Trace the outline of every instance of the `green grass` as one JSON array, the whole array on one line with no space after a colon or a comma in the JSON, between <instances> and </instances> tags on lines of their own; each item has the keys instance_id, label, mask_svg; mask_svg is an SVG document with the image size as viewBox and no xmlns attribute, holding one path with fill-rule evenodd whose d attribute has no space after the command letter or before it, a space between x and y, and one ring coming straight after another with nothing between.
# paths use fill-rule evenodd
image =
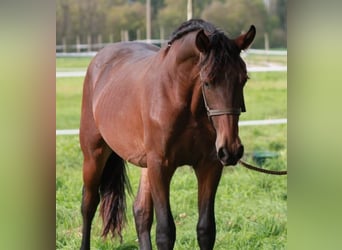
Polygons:
<instances>
[{"instance_id":1,"label":"green grass","mask_svg":"<svg viewBox=\"0 0 342 250\"><path fill-rule=\"evenodd\" d=\"M237 166L225 168L218 190L215 203L217 230L215 249L285 249L287 234L287 178L283 176L271 176L258 173ZM78 249L81 241L81 216L80 212L82 179L82 157L79 145L78 136L56 136L56 249ZM241 120L277 118L286 118L286 110L287 80L286 73L276 72L267 73L252 73L245 89L247 113L241 115ZM174 249L198 249L196 237L197 209L197 185L195 175L190 167L185 166L177 170L171 184L171 206L177 229L177 238ZM265 167L272 169L285 169L287 165L287 125L262 126L240 127L240 136L245 146L245 157L248 161L252 161L251 156L254 151L266 150L279 152L279 157L265 162ZM80 107L83 78L79 78L57 78L56 94L57 104L57 129L79 128ZM109 239L104 240L100 237L102 223L97 213L93 222L92 243L92 249L138 249L132 211L132 205L134 198L129 196L127 200L128 206L127 214L128 222L123 233L124 241L121 245L118 239ZM134 193L137 191L140 169L128 163L128 174ZM77 68L83 65L82 59L76 63L71 60L57 63L59 68ZM152 229L152 236L154 247L155 229L155 223Z\"/></svg>"},{"instance_id":2,"label":"green grass","mask_svg":"<svg viewBox=\"0 0 342 250\"><path fill-rule=\"evenodd\" d=\"M57 57L56 60L56 67L57 71L68 71L83 70L87 68L92 58L90 57Z\"/></svg>"},{"instance_id":3,"label":"green grass","mask_svg":"<svg viewBox=\"0 0 342 250\"><path fill-rule=\"evenodd\" d=\"M82 95L83 77L76 77L72 78L57 78L56 81L57 86L56 87L56 129L73 129L79 127L80 116Z\"/></svg>"},{"instance_id":4,"label":"green grass","mask_svg":"<svg viewBox=\"0 0 342 250\"><path fill-rule=\"evenodd\" d=\"M56 60L56 65L57 71L68 71L85 70L89 64L90 60L91 62L92 57L57 57ZM273 55L268 55L250 54L246 54L242 56L245 61L246 61L247 65L256 65L263 66L271 64L286 65L287 63L287 56Z\"/></svg>"},{"instance_id":5,"label":"green grass","mask_svg":"<svg viewBox=\"0 0 342 250\"><path fill-rule=\"evenodd\" d=\"M217 235L215 249L285 249L287 232L286 225L287 219L286 214L287 188L286 177L270 176L252 172L240 167L227 167L224 173L219 186L215 205L216 209ZM59 136L57 140L57 159L56 200L57 220L56 231L57 240L56 245L57 249L78 249L81 238L81 222L80 207L82 180L81 165L82 161L77 136ZM171 188L171 198L172 209L177 229L177 237L175 249L198 249L196 240L197 206L197 192L196 179L190 167L183 167L178 169L172 181ZM105 241L100 237L102 221L97 214L93 223L92 246L96 249L138 249L132 211L133 196L127 199L128 207L127 215L128 223L124 231L124 242L121 246L118 240L111 240L110 238ZM133 189L137 191L140 169L128 164L128 175ZM283 158L277 160L273 160L273 164L285 165ZM152 230L153 240L155 236L155 226Z\"/></svg>"},{"instance_id":6,"label":"green grass","mask_svg":"<svg viewBox=\"0 0 342 250\"><path fill-rule=\"evenodd\" d=\"M287 63L287 56L279 55L271 55L253 54L248 54L243 56L248 65L261 65L259 66L273 64L282 65L286 65Z\"/></svg>"},{"instance_id":7,"label":"green grass","mask_svg":"<svg viewBox=\"0 0 342 250\"><path fill-rule=\"evenodd\" d=\"M247 83L244 89L245 100L247 112L241 115L241 120L249 120L287 118L287 72L253 72L248 74L250 78Z\"/></svg>"},{"instance_id":8,"label":"green grass","mask_svg":"<svg viewBox=\"0 0 342 250\"><path fill-rule=\"evenodd\" d=\"M258 73L249 73L250 78L244 90L247 112L242 114L240 118L242 120L274 119L287 117L287 72L260 72ZM57 119L56 123L57 129L67 129L78 128L79 124L83 81L83 77L74 77L72 78L57 78L56 94L57 104L56 102L57 109L56 111Z\"/></svg>"}]
</instances>

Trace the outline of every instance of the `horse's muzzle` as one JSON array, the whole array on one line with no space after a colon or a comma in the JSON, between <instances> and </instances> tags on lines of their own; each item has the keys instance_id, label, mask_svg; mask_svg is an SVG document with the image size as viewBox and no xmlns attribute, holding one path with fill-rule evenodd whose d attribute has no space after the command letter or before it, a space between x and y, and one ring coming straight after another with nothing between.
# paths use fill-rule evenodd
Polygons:
<instances>
[{"instance_id":1,"label":"horse's muzzle","mask_svg":"<svg viewBox=\"0 0 342 250\"><path fill-rule=\"evenodd\" d=\"M239 159L242 158L244 151L244 147L243 145L239 145L237 149L234 153L230 153L226 147L222 147L218 149L217 154L218 159L219 159L224 166L232 165L236 165Z\"/></svg>"}]
</instances>

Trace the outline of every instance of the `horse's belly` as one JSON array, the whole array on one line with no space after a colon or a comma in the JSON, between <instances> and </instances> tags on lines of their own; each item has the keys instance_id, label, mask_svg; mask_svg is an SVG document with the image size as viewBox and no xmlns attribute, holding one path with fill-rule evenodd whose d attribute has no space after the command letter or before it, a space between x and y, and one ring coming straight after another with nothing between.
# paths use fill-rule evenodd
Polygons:
<instances>
[{"instance_id":1,"label":"horse's belly","mask_svg":"<svg viewBox=\"0 0 342 250\"><path fill-rule=\"evenodd\" d=\"M138 166L146 167L146 154L145 149L143 143L141 139L138 135L134 135L133 130L129 130L129 126L125 127L124 123L119 129L113 123L110 128L106 129L101 125L99 129L104 139L110 148L117 154L126 161Z\"/></svg>"},{"instance_id":2,"label":"horse's belly","mask_svg":"<svg viewBox=\"0 0 342 250\"><path fill-rule=\"evenodd\" d=\"M146 153L144 144L141 120L139 117L138 107L131 101L130 102L122 100L113 101L116 97L102 96L98 102L94 105L94 116L96 124L102 136L110 148L125 160L132 163L137 166L146 167Z\"/></svg>"}]
</instances>

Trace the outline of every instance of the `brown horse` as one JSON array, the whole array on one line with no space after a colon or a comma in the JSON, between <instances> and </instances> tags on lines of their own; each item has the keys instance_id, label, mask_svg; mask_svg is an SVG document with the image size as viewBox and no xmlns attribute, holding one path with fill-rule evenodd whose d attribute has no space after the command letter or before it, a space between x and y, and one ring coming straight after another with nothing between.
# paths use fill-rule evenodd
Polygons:
<instances>
[{"instance_id":1,"label":"brown horse","mask_svg":"<svg viewBox=\"0 0 342 250\"><path fill-rule=\"evenodd\" d=\"M150 233L154 210L156 214L156 242L159 249L173 249L176 236L176 230L171 211L169 197L170 181L177 167L184 165L193 166L198 182L198 203L199 219L197 225L197 239L201 249L213 249L216 234L214 210L214 201L223 166L236 164L243 154L243 146L238 135L238 123L240 112L244 110L243 88L248 78L245 64L240 56L240 51L249 47L255 36L255 27L251 26L248 32L231 40L221 31L208 22L196 19L185 22L174 32L167 47L160 49L156 46L134 42L118 43L102 49L92 61L88 68L84 83L80 131L80 143L84 158L83 169L83 196L82 200L83 234L81 249L89 249L91 225L97 206L101 200L100 212L104 223L103 235L111 234L120 236L125 218L125 161L141 167L142 171L138 193L133 208L140 249L151 249Z\"/></svg>"}]
</instances>

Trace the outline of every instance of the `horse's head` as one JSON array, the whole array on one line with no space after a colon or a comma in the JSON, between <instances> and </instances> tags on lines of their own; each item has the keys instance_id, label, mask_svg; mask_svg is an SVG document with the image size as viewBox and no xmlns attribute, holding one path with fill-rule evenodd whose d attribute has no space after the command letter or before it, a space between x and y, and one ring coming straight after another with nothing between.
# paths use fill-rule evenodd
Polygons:
<instances>
[{"instance_id":1,"label":"horse's head","mask_svg":"<svg viewBox=\"0 0 342 250\"><path fill-rule=\"evenodd\" d=\"M224 33L216 30L212 33L206 34L206 31L201 30L197 33L196 40L196 46L200 53L200 58L199 62L200 68L200 78L204 103L209 117L216 131L216 140L215 144L217 153L217 156L223 165L235 165L239 159L243 156L244 148L239 137L238 130L238 123L240 113L245 111L243 92L244 86L248 78L247 74L246 65L240 57L240 51L248 48L254 39L256 31L254 26L251 26L248 32L239 36L235 39L230 39L224 35Z\"/></svg>"}]
</instances>

